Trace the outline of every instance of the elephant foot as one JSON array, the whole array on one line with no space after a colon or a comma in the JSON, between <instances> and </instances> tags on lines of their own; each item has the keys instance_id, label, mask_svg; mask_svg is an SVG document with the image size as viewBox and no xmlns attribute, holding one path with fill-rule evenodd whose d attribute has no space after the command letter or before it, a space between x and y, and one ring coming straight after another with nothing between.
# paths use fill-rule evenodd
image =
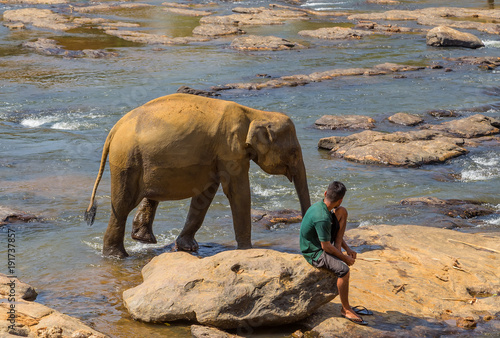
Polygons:
<instances>
[{"instance_id":1,"label":"elephant foot","mask_svg":"<svg viewBox=\"0 0 500 338\"><path fill-rule=\"evenodd\" d=\"M247 243L243 244L238 243L237 248L239 250L251 249L252 248L252 244L251 243Z\"/></svg>"},{"instance_id":2,"label":"elephant foot","mask_svg":"<svg viewBox=\"0 0 500 338\"><path fill-rule=\"evenodd\" d=\"M154 235L151 231L145 227L139 227L141 228L133 229L131 235L132 239L136 240L142 243L150 244L154 244L158 243Z\"/></svg>"},{"instance_id":3,"label":"elephant foot","mask_svg":"<svg viewBox=\"0 0 500 338\"><path fill-rule=\"evenodd\" d=\"M177 251L181 251L194 252L198 250L199 246L197 242L194 238L186 237L182 237L180 236L176 239L175 244L175 250Z\"/></svg>"},{"instance_id":4,"label":"elephant foot","mask_svg":"<svg viewBox=\"0 0 500 338\"><path fill-rule=\"evenodd\" d=\"M107 257L113 257L122 259L127 257L129 256L125 249L124 248L110 247L104 247L103 250L103 255Z\"/></svg>"}]
</instances>

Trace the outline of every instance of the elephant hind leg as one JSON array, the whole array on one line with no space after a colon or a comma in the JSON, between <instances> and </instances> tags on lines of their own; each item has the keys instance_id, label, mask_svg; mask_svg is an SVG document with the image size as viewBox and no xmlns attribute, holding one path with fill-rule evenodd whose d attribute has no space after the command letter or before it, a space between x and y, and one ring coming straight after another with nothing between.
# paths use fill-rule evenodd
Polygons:
<instances>
[{"instance_id":1,"label":"elephant hind leg","mask_svg":"<svg viewBox=\"0 0 500 338\"><path fill-rule=\"evenodd\" d=\"M197 231L198 231L202 224L209 207L219 187L219 182L214 182L207 186L205 190L191 199L190 207L186 221L183 229L175 242L175 248L179 251L198 251L199 246L194 237Z\"/></svg>"},{"instance_id":2,"label":"elephant hind leg","mask_svg":"<svg viewBox=\"0 0 500 338\"><path fill-rule=\"evenodd\" d=\"M154 244L158 243L153 233L152 227L155 215L156 210L159 203L160 202L144 198L141 202L133 220L133 225L131 237L133 239L143 243Z\"/></svg>"}]
</instances>

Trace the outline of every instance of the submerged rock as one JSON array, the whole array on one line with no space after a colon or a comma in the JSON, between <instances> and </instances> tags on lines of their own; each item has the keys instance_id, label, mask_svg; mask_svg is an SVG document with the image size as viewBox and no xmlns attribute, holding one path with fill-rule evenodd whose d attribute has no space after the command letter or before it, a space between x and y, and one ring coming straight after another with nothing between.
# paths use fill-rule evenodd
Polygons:
<instances>
[{"instance_id":1,"label":"submerged rock","mask_svg":"<svg viewBox=\"0 0 500 338\"><path fill-rule=\"evenodd\" d=\"M375 120L371 117L359 115L324 115L319 119L315 121L315 127L319 129L328 129L332 130L343 129L351 130L362 129L373 129L375 126Z\"/></svg>"},{"instance_id":2,"label":"submerged rock","mask_svg":"<svg viewBox=\"0 0 500 338\"><path fill-rule=\"evenodd\" d=\"M300 223L302 220L302 216L301 212L297 210L287 209L274 211L258 210L252 210L251 212L252 220L253 222L268 228L272 228L277 226L281 224L287 224Z\"/></svg>"},{"instance_id":3,"label":"submerged rock","mask_svg":"<svg viewBox=\"0 0 500 338\"><path fill-rule=\"evenodd\" d=\"M424 120L418 116L410 114L400 112L393 115L388 118L389 121L396 124L399 124L407 126L414 126L419 124L423 122Z\"/></svg>"},{"instance_id":4,"label":"submerged rock","mask_svg":"<svg viewBox=\"0 0 500 338\"><path fill-rule=\"evenodd\" d=\"M489 215L496 212L493 208L482 205L483 203L475 201L452 199L441 199L434 197L420 197L416 198L411 198L405 199L400 202L401 205L407 205L431 207L435 209L440 213L444 214L450 217L466 219L481 216Z\"/></svg>"},{"instance_id":5,"label":"submerged rock","mask_svg":"<svg viewBox=\"0 0 500 338\"><path fill-rule=\"evenodd\" d=\"M278 50L305 49L306 47L298 43L293 42L289 40L273 36L265 36L249 35L247 36L239 37L234 39L231 44L231 48L240 50L255 51Z\"/></svg>"},{"instance_id":6,"label":"submerged rock","mask_svg":"<svg viewBox=\"0 0 500 338\"><path fill-rule=\"evenodd\" d=\"M386 133L371 131L363 131L363 132L344 137L336 136L320 139L318 146L319 148L331 150L332 156L339 157L351 161L368 164L380 164L396 166L408 166L413 167L425 164L443 162L451 158L467 153L467 151L463 146L463 139L451 137L442 133L429 131L418 131Z\"/></svg>"},{"instance_id":7,"label":"submerged rock","mask_svg":"<svg viewBox=\"0 0 500 338\"><path fill-rule=\"evenodd\" d=\"M17 210L12 209L7 207L0 206L0 226L5 225L9 223L24 223L42 220L37 216L36 215Z\"/></svg>"},{"instance_id":8,"label":"submerged rock","mask_svg":"<svg viewBox=\"0 0 500 338\"><path fill-rule=\"evenodd\" d=\"M33 42L24 42L22 46L34 49L41 54L53 56L61 56L73 58L87 57L94 58L105 58L114 57L118 56L118 53L101 50L86 49L82 50L69 50L65 49L58 45L56 41L51 39L40 38Z\"/></svg>"},{"instance_id":9,"label":"submerged rock","mask_svg":"<svg viewBox=\"0 0 500 338\"><path fill-rule=\"evenodd\" d=\"M35 27L44 28L55 30L66 31L77 27L78 26L70 22L70 18L54 12L48 9L30 8L22 8L24 9L6 10L3 14L3 20L10 22L20 22L27 25L31 25Z\"/></svg>"},{"instance_id":10,"label":"submerged rock","mask_svg":"<svg viewBox=\"0 0 500 338\"><path fill-rule=\"evenodd\" d=\"M432 29L427 33L426 37L426 41L427 45L437 47L463 47L475 49L476 48L484 47L484 43L477 37L473 34L461 32L451 28L444 26L439 26Z\"/></svg>"},{"instance_id":11,"label":"submerged rock","mask_svg":"<svg viewBox=\"0 0 500 338\"><path fill-rule=\"evenodd\" d=\"M221 328L252 327L289 324L304 318L337 295L336 277L327 271L316 269L306 262L302 255L283 253L271 250L259 249L227 251L201 259L185 252L165 253L154 258L142 270L144 280L142 284L123 293L124 304L134 319L149 322L165 322L184 320Z\"/></svg>"},{"instance_id":12,"label":"submerged rock","mask_svg":"<svg viewBox=\"0 0 500 338\"><path fill-rule=\"evenodd\" d=\"M326 28L322 28L315 30L307 30L299 31L298 34L302 36L311 37L319 39L335 40L348 39L360 39L365 36L374 34L374 32L370 31L354 29L343 27L330 27Z\"/></svg>"},{"instance_id":13,"label":"submerged rock","mask_svg":"<svg viewBox=\"0 0 500 338\"><path fill-rule=\"evenodd\" d=\"M199 90L186 86L182 86L178 88L177 93L184 93L189 94L202 96L209 97L220 96L220 94L215 93L217 92L209 91Z\"/></svg>"}]
</instances>

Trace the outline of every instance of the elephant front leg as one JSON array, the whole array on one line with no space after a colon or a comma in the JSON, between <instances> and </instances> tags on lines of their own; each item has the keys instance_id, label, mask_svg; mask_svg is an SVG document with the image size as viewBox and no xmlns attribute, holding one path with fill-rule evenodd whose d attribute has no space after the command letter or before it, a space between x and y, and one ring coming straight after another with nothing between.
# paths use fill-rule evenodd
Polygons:
<instances>
[{"instance_id":1,"label":"elephant front leg","mask_svg":"<svg viewBox=\"0 0 500 338\"><path fill-rule=\"evenodd\" d=\"M156 244L157 242L152 230L152 226L154 219L156 210L159 203L160 202L144 198L141 202L134 218L133 223L132 233L131 235L132 239L136 240L143 243Z\"/></svg>"},{"instance_id":2,"label":"elephant front leg","mask_svg":"<svg viewBox=\"0 0 500 338\"><path fill-rule=\"evenodd\" d=\"M190 207L186 221L183 229L175 242L175 248L179 251L198 251L199 246L194 237L197 231L198 231L202 224L209 207L219 187L219 183L217 182L212 184L204 191L191 199Z\"/></svg>"},{"instance_id":3,"label":"elephant front leg","mask_svg":"<svg viewBox=\"0 0 500 338\"><path fill-rule=\"evenodd\" d=\"M232 176L225 185L223 181L223 189L230 203L233 221L233 225L238 249L247 249L252 248L251 237L251 200L250 187L248 175L248 171L245 171L244 173L238 176Z\"/></svg>"}]
</instances>

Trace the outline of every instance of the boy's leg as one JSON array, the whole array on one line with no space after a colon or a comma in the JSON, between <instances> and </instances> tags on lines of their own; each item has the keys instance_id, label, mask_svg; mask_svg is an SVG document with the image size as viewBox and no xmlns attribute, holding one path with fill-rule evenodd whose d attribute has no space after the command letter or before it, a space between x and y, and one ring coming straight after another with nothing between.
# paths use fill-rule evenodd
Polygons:
<instances>
[{"instance_id":1,"label":"boy's leg","mask_svg":"<svg viewBox=\"0 0 500 338\"><path fill-rule=\"evenodd\" d=\"M337 281L337 285L339 292L340 299L342 307L341 313L348 318L357 320L361 321L361 319L352 309L349 303L349 283L350 271L344 277L338 277Z\"/></svg>"}]
</instances>

